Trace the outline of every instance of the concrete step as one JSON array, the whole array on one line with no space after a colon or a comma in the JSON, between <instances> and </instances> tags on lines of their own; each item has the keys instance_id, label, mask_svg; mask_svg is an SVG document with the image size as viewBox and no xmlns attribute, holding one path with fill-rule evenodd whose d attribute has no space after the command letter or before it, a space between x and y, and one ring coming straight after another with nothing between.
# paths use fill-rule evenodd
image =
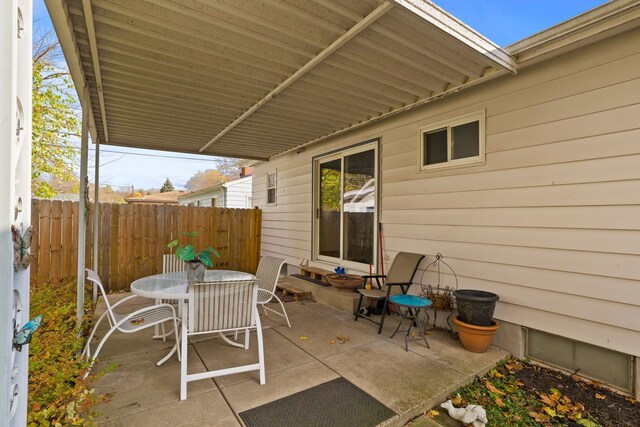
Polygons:
<instances>
[{"instance_id":1,"label":"concrete step","mask_svg":"<svg viewBox=\"0 0 640 427\"><path fill-rule=\"evenodd\" d=\"M332 286L322 286L313 283L306 280L290 276L281 277L277 286L283 289L295 289L299 292L306 292L310 293L315 301L319 302L343 311L350 314L354 314L357 307L357 303L359 298L359 294L352 291L341 291Z\"/></svg>"}]
</instances>

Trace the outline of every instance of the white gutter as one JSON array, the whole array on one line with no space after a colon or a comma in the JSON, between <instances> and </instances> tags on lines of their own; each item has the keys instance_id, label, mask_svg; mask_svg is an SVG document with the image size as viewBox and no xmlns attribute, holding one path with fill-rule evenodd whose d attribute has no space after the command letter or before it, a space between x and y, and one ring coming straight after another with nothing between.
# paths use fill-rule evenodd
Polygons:
<instances>
[{"instance_id":1,"label":"white gutter","mask_svg":"<svg viewBox=\"0 0 640 427\"><path fill-rule=\"evenodd\" d=\"M274 98L281 92L296 81L338 49L390 10L395 5L389 0L387 0L372 12L357 23L344 34L337 39L330 45L304 65L284 81L230 124L215 136L198 151L202 152L238 125L263 105Z\"/></svg>"},{"instance_id":2,"label":"white gutter","mask_svg":"<svg viewBox=\"0 0 640 427\"><path fill-rule=\"evenodd\" d=\"M103 92L100 67L97 46L94 23L90 0L83 0L83 7L87 29L87 34L90 47L97 89L101 114L104 138L107 145L109 140L107 125L106 111Z\"/></svg>"},{"instance_id":3,"label":"white gutter","mask_svg":"<svg viewBox=\"0 0 640 427\"><path fill-rule=\"evenodd\" d=\"M516 60L507 52L494 43L431 2L422 0L392 0L397 4L418 16L452 37L467 45L483 55L497 66L508 70L515 75L517 71Z\"/></svg>"},{"instance_id":4,"label":"white gutter","mask_svg":"<svg viewBox=\"0 0 640 427\"><path fill-rule=\"evenodd\" d=\"M557 55L571 49L576 48L588 41L592 42L616 32L616 33L624 31L630 27L640 25L640 2L636 0L612 0L600 6L551 27L506 47L505 49L517 58L518 64L539 62L551 55Z\"/></svg>"}]
</instances>

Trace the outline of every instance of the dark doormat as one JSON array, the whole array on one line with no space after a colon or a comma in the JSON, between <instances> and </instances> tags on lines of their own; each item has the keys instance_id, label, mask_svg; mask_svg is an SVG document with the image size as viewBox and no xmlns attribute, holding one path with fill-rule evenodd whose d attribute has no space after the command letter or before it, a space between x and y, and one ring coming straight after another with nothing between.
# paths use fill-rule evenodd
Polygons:
<instances>
[{"instance_id":1,"label":"dark doormat","mask_svg":"<svg viewBox=\"0 0 640 427\"><path fill-rule=\"evenodd\" d=\"M240 417L248 427L299 427L303 426L316 427L373 427L395 415L393 411L342 377L311 388L255 408L239 413Z\"/></svg>"},{"instance_id":2,"label":"dark doormat","mask_svg":"<svg viewBox=\"0 0 640 427\"><path fill-rule=\"evenodd\" d=\"M328 287L332 286L332 285L328 283L321 280L315 279L308 276L306 276L302 274L293 274L290 276L305 280L310 282L321 286Z\"/></svg>"}]
</instances>

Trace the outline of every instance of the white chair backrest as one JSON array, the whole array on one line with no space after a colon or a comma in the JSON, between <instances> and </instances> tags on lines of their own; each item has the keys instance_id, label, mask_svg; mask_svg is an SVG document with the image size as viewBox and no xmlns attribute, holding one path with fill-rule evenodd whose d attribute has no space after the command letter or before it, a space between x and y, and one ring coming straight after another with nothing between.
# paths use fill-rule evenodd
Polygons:
<instances>
[{"instance_id":1,"label":"white chair backrest","mask_svg":"<svg viewBox=\"0 0 640 427\"><path fill-rule=\"evenodd\" d=\"M167 273L180 272L186 269L185 263L181 260L177 259L174 254L163 254L163 268L162 273Z\"/></svg>"},{"instance_id":2,"label":"white chair backrest","mask_svg":"<svg viewBox=\"0 0 640 427\"><path fill-rule=\"evenodd\" d=\"M112 309L105 290L100 278L96 272L90 269L86 269L87 275L87 279L95 284L99 290L104 300L106 307L109 316L112 321L116 322Z\"/></svg>"},{"instance_id":3,"label":"white chair backrest","mask_svg":"<svg viewBox=\"0 0 640 427\"><path fill-rule=\"evenodd\" d=\"M256 280L247 281L221 282L193 283L189 285L188 334L240 329L255 326L257 311L257 298L258 284Z\"/></svg>"},{"instance_id":4,"label":"white chair backrest","mask_svg":"<svg viewBox=\"0 0 640 427\"><path fill-rule=\"evenodd\" d=\"M256 277L259 281L259 288L264 289L274 293L280 273L282 267L286 261L285 259L278 258L270 256L263 256L260 260L256 273Z\"/></svg>"}]
</instances>

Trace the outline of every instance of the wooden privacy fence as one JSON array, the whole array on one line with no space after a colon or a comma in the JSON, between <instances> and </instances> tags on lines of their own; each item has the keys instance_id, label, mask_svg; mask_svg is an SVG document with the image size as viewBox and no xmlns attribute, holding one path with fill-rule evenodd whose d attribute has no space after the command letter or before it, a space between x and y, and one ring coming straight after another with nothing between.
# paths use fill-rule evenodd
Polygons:
<instances>
[{"instance_id":1,"label":"wooden privacy fence","mask_svg":"<svg viewBox=\"0 0 640 427\"><path fill-rule=\"evenodd\" d=\"M178 234L182 231L200 231L199 236L191 242L198 250L212 245L220 254L220 258L215 260L214 268L244 271L254 273L259 262L262 213L260 209L236 209L157 205L99 204L100 211L99 274L104 284L111 290L127 290L132 281L145 276L160 273L162 269L162 256L171 252L165 245L175 238L179 238L182 244L190 239ZM31 248L31 277L38 280L61 279L75 279L77 274L77 263L79 202L32 200L32 216L33 238ZM87 229L86 266L91 268L93 264L93 209L95 205L91 204Z\"/></svg>"}]
</instances>

